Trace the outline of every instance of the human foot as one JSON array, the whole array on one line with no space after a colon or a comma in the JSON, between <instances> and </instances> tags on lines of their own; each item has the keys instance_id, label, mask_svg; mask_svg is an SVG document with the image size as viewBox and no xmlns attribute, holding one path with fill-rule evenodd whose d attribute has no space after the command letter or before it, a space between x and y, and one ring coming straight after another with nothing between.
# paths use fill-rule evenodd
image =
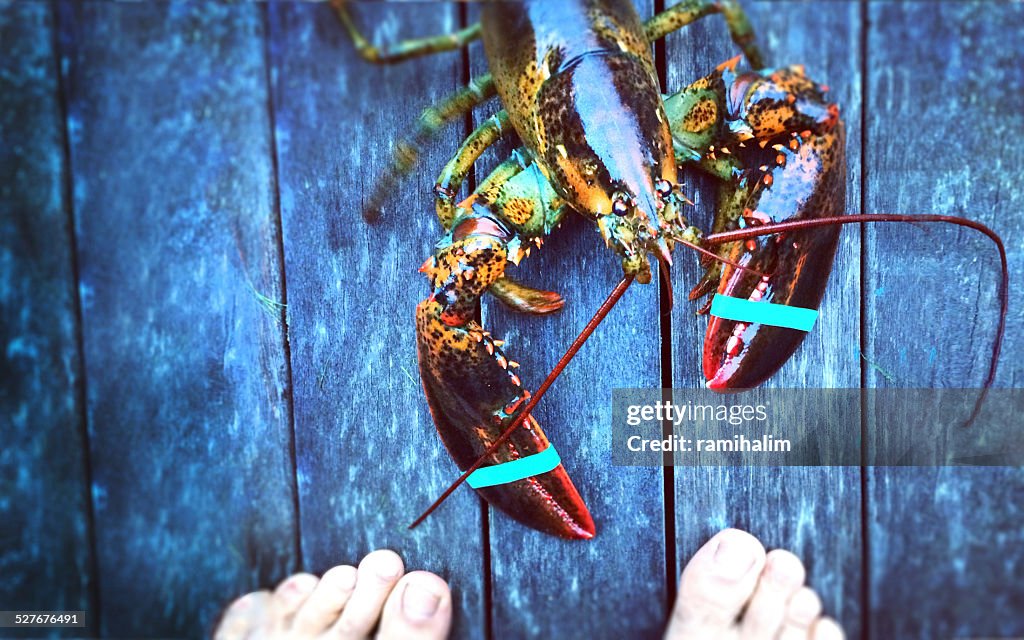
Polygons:
<instances>
[{"instance_id":1,"label":"human foot","mask_svg":"<svg viewBox=\"0 0 1024 640\"><path fill-rule=\"evenodd\" d=\"M451 621L451 595L447 584L435 574L419 571L405 574L402 559L392 551L378 549L364 557L357 568L345 565L332 568L320 578L304 573L293 575L281 583L275 590L250 593L234 601L227 609L214 635L215 640L227 640L237 638L326 638L343 639L366 638L375 632L379 639L429 639L446 637Z\"/></svg>"},{"instance_id":2,"label":"human foot","mask_svg":"<svg viewBox=\"0 0 1024 640\"><path fill-rule=\"evenodd\" d=\"M665 636L668 640L727 639L775 639L842 640L845 634L834 620L821 616L821 601L815 592L804 585L805 569L797 557L786 550L773 550L767 554L759 541L748 533L734 529L727 529L715 535L697 552L684 569L680 582L678 598Z\"/></svg>"}]
</instances>

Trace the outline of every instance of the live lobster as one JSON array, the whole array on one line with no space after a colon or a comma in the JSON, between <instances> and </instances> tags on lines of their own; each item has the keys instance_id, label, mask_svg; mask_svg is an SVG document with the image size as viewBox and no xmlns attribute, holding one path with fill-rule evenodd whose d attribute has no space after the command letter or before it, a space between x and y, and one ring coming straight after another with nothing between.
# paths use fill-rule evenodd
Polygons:
<instances>
[{"instance_id":1,"label":"live lobster","mask_svg":"<svg viewBox=\"0 0 1024 640\"><path fill-rule=\"evenodd\" d=\"M417 306L416 319L421 379L438 432L466 480L477 469L511 468L514 462L545 460L511 476L474 485L487 501L528 526L566 538L591 538L596 531L593 519L531 412L539 397L631 281L651 282L651 254L667 274L677 243L701 251L708 269L690 299L713 293L731 298L815 310L824 295L842 223L868 221L942 221L978 229L994 240L1004 257L1003 312L1005 316L1006 259L998 235L978 223L948 216L842 215L845 203L845 138L838 108L800 66L765 70L746 15L732 0L687 0L642 23L629 0L526 1L483 3L480 23L454 34L376 50L359 33L342 1L335 6L362 56L376 62L394 62L417 54L455 48L482 35L491 72L421 118L420 136L400 148L396 175L412 168L417 150L437 127L497 94L505 107L474 130L442 172L435 187L437 213L446 232L420 270L431 280L432 294ZM572 210L592 220L607 246L620 256L625 278L534 397L524 388L502 345L475 321L480 296L488 292L518 311L539 314L555 312L564 304L558 293L538 290L504 277L505 265L523 260ZM756 387L782 366L807 335L801 330L711 316L702 358L709 388L724 390ZM649 43L712 12L722 14L753 71L738 71L739 56L676 94L661 95ZM721 180L712 236L688 225L678 173L688 163ZM523 144L458 204L453 199L472 166L489 145L514 130ZM986 388L995 375L1002 320ZM367 209L372 215L381 198L374 195Z\"/></svg>"}]
</instances>

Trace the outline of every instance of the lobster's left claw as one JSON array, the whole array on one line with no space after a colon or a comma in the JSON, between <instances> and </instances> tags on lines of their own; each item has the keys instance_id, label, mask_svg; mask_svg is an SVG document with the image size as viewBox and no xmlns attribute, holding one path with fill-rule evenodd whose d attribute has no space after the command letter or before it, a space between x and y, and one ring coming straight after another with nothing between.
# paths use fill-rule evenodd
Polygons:
<instances>
[{"instance_id":1,"label":"lobster's left claw","mask_svg":"<svg viewBox=\"0 0 1024 640\"><path fill-rule=\"evenodd\" d=\"M729 185L720 201L743 208L740 212L719 211L719 215L735 215L741 225L752 226L790 220L842 215L845 201L845 163L843 126L841 122L829 131L807 137L795 136L792 143L771 151L778 156L767 173L749 176L737 186ZM823 298L839 237L839 227L771 235L732 243L719 250L720 255L766 276L723 264L717 294L757 302L816 309ZM721 391L756 387L776 372L791 356L807 334L800 330L764 324L753 318L747 322L711 316L705 340L703 366L708 388Z\"/></svg>"}]
</instances>

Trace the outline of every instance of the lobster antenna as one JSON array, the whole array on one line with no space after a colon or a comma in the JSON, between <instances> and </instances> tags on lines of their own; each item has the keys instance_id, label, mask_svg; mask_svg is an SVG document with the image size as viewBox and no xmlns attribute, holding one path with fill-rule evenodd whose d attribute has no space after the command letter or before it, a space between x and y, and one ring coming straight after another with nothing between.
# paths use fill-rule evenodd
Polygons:
<instances>
[{"instance_id":1,"label":"lobster antenna","mask_svg":"<svg viewBox=\"0 0 1024 640\"><path fill-rule=\"evenodd\" d=\"M977 399L973 410L963 426L968 428L974 421L980 412L988 393L994 382L998 366L998 361L1004 337L1008 304L1009 275L1007 258L1003 242L998 234L985 224L956 216L928 214L917 215L883 214L856 214L780 222L747 229L740 229L712 234L703 239L704 243L713 245L787 231L794 231L836 225L869 222L906 222L910 223L925 222L946 223L973 229L987 236L997 246L1001 264L1001 278L999 288L1000 310L997 332L994 340L989 370L981 393Z\"/></svg>"},{"instance_id":2,"label":"lobster antenna","mask_svg":"<svg viewBox=\"0 0 1024 640\"><path fill-rule=\"evenodd\" d=\"M670 264L663 258L658 259L662 283L666 293L668 304L664 315L669 315L674 307L674 293L671 284Z\"/></svg>"},{"instance_id":3,"label":"lobster antenna","mask_svg":"<svg viewBox=\"0 0 1024 640\"><path fill-rule=\"evenodd\" d=\"M730 266L738 270L748 272L761 277L765 277L771 275L756 270L719 255L696 244L677 238L674 241L714 260ZM766 235L772 231L769 231L758 235ZM717 244L726 241L719 241L712 244ZM713 234L717 236L721 234Z\"/></svg>"},{"instance_id":4,"label":"lobster antenna","mask_svg":"<svg viewBox=\"0 0 1024 640\"><path fill-rule=\"evenodd\" d=\"M513 433L531 413L540 400L582 346L619 300L636 277L627 274L616 286L572 343L530 399L523 410L515 417L499 438L492 443L485 452L446 489L408 528L413 529L421 523L476 470L482 465L485 460L510 438Z\"/></svg>"}]
</instances>

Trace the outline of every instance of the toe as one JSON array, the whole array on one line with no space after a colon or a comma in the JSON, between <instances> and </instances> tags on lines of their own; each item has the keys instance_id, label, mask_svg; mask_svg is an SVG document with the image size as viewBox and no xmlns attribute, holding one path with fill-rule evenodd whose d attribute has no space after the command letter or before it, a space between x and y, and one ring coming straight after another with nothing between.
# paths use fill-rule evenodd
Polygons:
<instances>
[{"instance_id":1,"label":"toe","mask_svg":"<svg viewBox=\"0 0 1024 640\"><path fill-rule=\"evenodd\" d=\"M385 601L404 572L403 562L397 554L389 550L379 550L370 553L362 560L358 568L356 585L336 624L332 628L333 634L340 638L363 638L369 635L379 620Z\"/></svg>"},{"instance_id":2,"label":"toe","mask_svg":"<svg viewBox=\"0 0 1024 640\"><path fill-rule=\"evenodd\" d=\"M347 565L333 567L325 573L313 591L296 614L294 621L294 627L297 632L314 635L322 633L337 622L342 611L352 594L357 580L357 568Z\"/></svg>"},{"instance_id":3,"label":"toe","mask_svg":"<svg viewBox=\"0 0 1024 640\"><path fill-rule=\"evenodd\" d=\"M419 640L440 639L446 637L451 623L452 607L450 590L446 582L438 576L429 572L417 571L404 576L393 591L388 599L381 619L380 630L377 637L382 640Z\"/></svg>"},{"instance_id":4,"label":"toe","mask_svg":"<svg viewBox=\"0 0 1024 640\"><path fill-rule=\"evenodd\" d=\"M296 613L314 590L318 581L317 577L307 573L300 573L291 576L282 582L275 590L272 597L272 606L275 617L286 623L290 622Z\"/></svg>"},{"instance_id":5,"label":"toe","mask_svg":"<svg viewBox=\"0 0 1024 640\"><path fill-rule=\"evenodd\" d=\"M803 585L806 573L801 561L793 554L784 550L773 550L767 554L765 568L758 581L758 586L745 611L741 625L742 637L752 640L775 637L786 623L787 605L793 596Z\"/></svg>"},{"instance_id":6,"label":"toe","mask_svg":"<svg viewBox=\"0 0 1024 640\"><path fill-rule=\"evenodd\" d=\"M792 595L786 608L786 620L782 631L778 637L782 640L805 640L811 636L811 629L820 615L822 607L820 599L812 589L803 586Z\"/></svg>"},{"instance_id":7,"label":"toe","mask_svg":"<svg viewBox=\"0 0 1024 640\"><path fill-rule=\"evenodd\" d=\"M843 631L836 621L830 618L825 617L817 620L813 625L810 636L814 640L845 640L845 635Z\"/></svg>"},{"instance_id":8,"label":"toe","mask_svg":"<svg viewBox=\"0 0 1024 640\"><path fill-rule=\"evenodd\" d=\"M736 618L753 593L765 562L765 550L758 540L748 533L734 529L727 529L717 534L698 551L684 569L680 582L679 594L665 638L674 639L720 637L731 632Z\"/></svg>"},{"instance_id":9,"label":"toe","mask_svg":"<svg viewBox=\"0 0 1024 640\"><path fill-rule=\"evenodd\" d=\"M247 594L236 600L227 608L213 635L214 640L230 640L250 637L255 632L263 627L269 619L269 612L271 608L272 596L268 591L261 591Z\"/></svg>"}]
</instances>

